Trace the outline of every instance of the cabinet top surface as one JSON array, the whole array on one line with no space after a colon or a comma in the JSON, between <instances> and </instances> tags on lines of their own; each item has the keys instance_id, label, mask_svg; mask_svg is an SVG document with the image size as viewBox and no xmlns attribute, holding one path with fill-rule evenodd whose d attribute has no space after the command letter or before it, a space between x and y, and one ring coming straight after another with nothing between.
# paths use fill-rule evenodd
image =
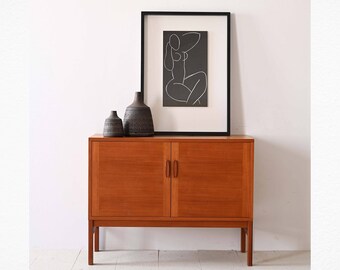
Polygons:
<instances>
[{"instance_id":1,"label":"cabinet top surface","mask_svg":"<svg viewBox=\"0 0 340 270\"><path fill-rule=\"evenodd\" d=\"M90 137L89 136L90 141L199 141L203 140L224 141L230 141L235 142L239 141L246 142L253 142L254 138L249 136L243 135L221 136L163 136L141 137L105 137L101 134L95 134Z\"/></svg>"}]
</instances>

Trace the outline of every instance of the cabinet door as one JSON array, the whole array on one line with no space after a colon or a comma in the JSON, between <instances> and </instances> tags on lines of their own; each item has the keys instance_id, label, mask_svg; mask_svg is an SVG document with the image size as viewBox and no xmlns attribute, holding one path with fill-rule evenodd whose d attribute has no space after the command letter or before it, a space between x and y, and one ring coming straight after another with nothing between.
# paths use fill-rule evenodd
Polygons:
<instances>
[{"instance_id":1,"label":"cabinet door","mask_svg":"<svg viewBox=\"0 0 340 270\"><path fill-rule=\"evenodd\" d=\"M166 161L170 159L170 144L159 142L92 142L90 150L90 192L92 217L157 217L170 216L170 179L166 175Z\"/></svg>"},{"instance_id":2,"label":"cabinet door","mask_svg":"<svg viewBox=\"0 0 340 270\"><path fill-rule=\"evenodd\" d=\"M174 163L178 160L178 176L174 171L172 182L172 201L171 216L176 217L199 218L205 217L210 218L249 217L252 215L252 177L253 143L223 143L210 142L204 143L186 142L184 143L173 143L172 150Z\"/></svg>"}]
</instances>

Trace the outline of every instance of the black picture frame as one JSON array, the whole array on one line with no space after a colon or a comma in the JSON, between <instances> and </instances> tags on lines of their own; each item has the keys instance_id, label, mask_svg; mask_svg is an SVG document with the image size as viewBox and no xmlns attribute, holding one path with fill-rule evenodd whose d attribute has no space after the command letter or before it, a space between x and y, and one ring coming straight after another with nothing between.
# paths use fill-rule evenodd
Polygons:
<instances>
[{"instance_id":1,"label":"black picture frame","mask_svg":"<svg viewBox=\"0 0 340 270\"><path fill-rule=\"evenodd\" d=\"M209 16L226 16L227 25L226 27L227 33L221 33L226 35L226 43L227 47L225 48L226 60L226 72L225 76L226 82L226 93L222 93L226 95L225 110L227 115L222 119L227 122L221 124L226 126L226 131L217 130L219 131L205 131L203 126L201 130L188 131L170 130L157 130L157 125L155 125L155 135L168 135L201 136L230 136L230 114L231 110L230 105L230 71L231 53L230 55L231 47L230 35L231 23L231 16L230 12L184 12L156 11L142 11L141 14L141 90L144 101L151 109L153 112L152 104L148 104L148 103L145 99L147 88L145 85L146 81L145 77L147 72L145 65L148 59L146 59L145 51L148 41L145 36L146 30L146 19L150 16L172 16L170 17L179 16L202 16L208 19ZM160 95L162 95L162 87L159 91Z\"/></svg>"}]
</instances>

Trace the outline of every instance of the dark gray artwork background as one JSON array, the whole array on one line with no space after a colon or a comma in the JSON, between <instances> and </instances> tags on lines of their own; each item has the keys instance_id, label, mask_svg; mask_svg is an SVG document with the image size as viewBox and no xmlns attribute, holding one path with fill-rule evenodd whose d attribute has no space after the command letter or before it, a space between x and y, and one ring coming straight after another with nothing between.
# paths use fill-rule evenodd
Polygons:
<instances>
[{"instance_id":1,"label":"dark gray artwork background","mask_svg":"<svg viewBox=\"0 0 340 270\"><path fill-rule=\"evenodd\" d=\"M207 107L208 102L207 75L207 31L163 31L163 107Z\"/></svg>"}]
</instances>

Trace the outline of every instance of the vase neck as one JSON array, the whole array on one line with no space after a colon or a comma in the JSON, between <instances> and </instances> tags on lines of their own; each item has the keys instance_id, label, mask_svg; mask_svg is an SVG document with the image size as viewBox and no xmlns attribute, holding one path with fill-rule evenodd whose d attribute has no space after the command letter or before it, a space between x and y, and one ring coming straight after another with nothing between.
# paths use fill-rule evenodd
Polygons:
<instances>
[{"instance_id":1,"label":"vase neck","mask_svg":"<svg viewBox=\"0 0 340 270\"><path fill-rule=\"evenodd\" d=\"M142 94L141 92L135 92L134 103L138 103L136 102L140 103L143 103L143 99Z\"/></svg>"},{"instance_id":2,"label":"vase neck","mask_svg":"<svg viewBox=\"0 0 340 270\"><path fill-rule=\"evenodd\" d=\"M111 117L117 117L117 111L111 111Z\"/></svg>"},{"instance_id":3,"label":"vase neck","mask_svg":"<svg viewBox=\"0 0 340 270\"><path fill-rule=\"evenodd\" d=\"M129 106L136 107L147 107L144 102L143 99L142 93L140 92L135 92L135 95L134 100L132 104Z\"/></svg>"}]
</instances>

